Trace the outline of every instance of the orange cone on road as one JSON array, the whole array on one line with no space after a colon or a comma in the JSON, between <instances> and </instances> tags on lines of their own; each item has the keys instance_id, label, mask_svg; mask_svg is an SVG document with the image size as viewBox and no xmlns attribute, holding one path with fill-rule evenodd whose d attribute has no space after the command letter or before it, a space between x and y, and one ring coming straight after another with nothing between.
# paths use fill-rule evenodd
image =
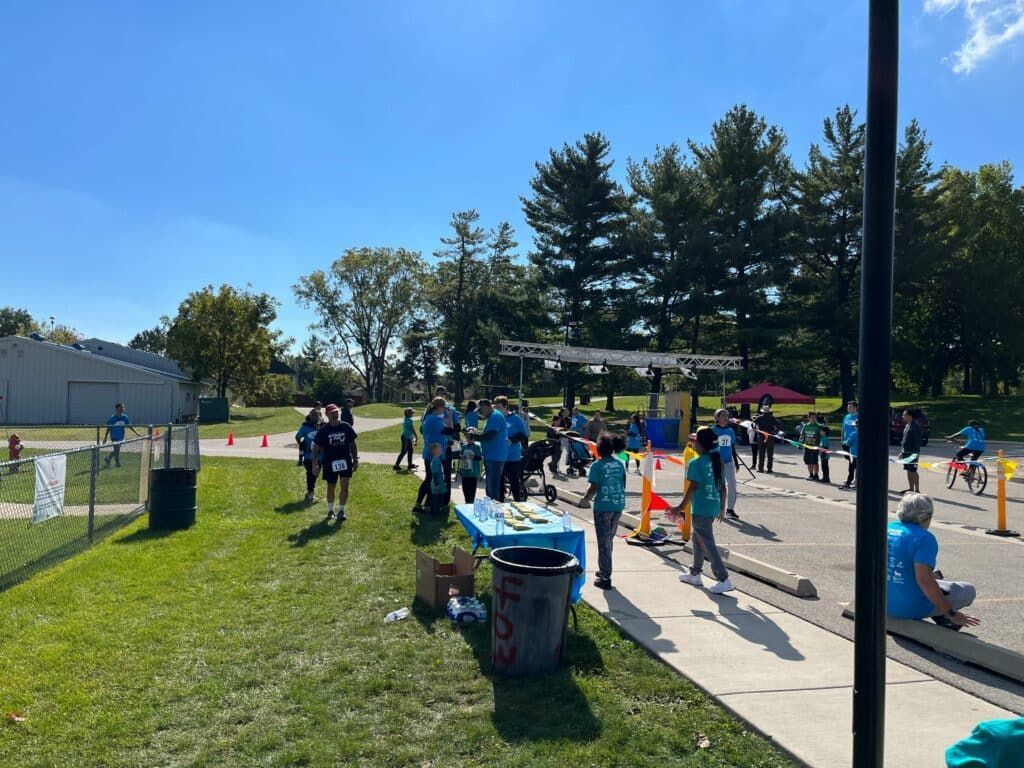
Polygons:
<instances>
[{"instance_id":1,"label":"orange cone on road","mask_svg":"<svg viewBox=\"0 0 1024 768\"><path fill-rule=\"evenodd\" d=\"M234 441L233 432L229 432L227 443L228 446L232 446L234 445Z\"/></svg>"},{"instance_id":2,"label":"orange cone on road","mask_svg":"<svg viewBox=\"0 0 1024 768\"><path fill-rule=\"evenodd\" d=\"M659 458L655 460L655 465L654 469L657 470L662 470L662 466L660 458Z\"/></svg>"},{"instance_id":3,"label":"orange cone on road","mask_svg":"<svg viewBox=\"0 0 1024 768\"><path fill-rule=\"evenodd\" d=\"M262 439L261 446L259 447L264 448L270 447L269 446L268 441L268 437L266 433L264 433Z\"/></svg>"}]
</instances>

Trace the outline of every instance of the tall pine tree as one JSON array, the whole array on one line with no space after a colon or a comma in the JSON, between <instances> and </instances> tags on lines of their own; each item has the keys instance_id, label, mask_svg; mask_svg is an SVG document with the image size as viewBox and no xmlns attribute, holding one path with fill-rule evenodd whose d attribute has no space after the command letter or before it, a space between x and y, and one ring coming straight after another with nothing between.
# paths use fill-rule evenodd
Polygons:
<instances>
[{"instance_id":1,"label":"tall pine tree","mask_svg":"<svg viewBox=\"0 0 1024 768\"><path fill-rule=\"evenodd\" d=\"M543 288L556 296L561 307L560 326L568 331L571 326L581 330L571 341L587 343L594 323L594 312L600 305L602 292L619 273L621 257L615 243L624 226L626 203L622 190L611 177L610 143L601 133L589 133L573 145L565 144L561 150L550 150L548 162L536 164L536 174L530 182L532 197L522 199L526 219L535 232L535 249L529 258L539 271ZM569 406L575 402L574 366L566 365L566 399Z\"/></svg>"}]
</instances>

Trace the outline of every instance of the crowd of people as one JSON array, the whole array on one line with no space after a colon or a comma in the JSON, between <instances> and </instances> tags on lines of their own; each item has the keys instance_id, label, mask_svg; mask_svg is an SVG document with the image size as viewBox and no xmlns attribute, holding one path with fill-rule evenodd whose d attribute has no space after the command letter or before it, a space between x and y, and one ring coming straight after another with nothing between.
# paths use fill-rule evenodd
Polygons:
<instances>
[{"instance_id":1,"label":"crowd of people","mask_svg":"<svg viewBox=\"0 0 1024 768\"><path fill-rule=\"evenodd\" d=\"M417 444L425 471L413 508L413 514L447 515L455 482L459 484L464 503L473 503L483 479L485 495L493 499L523 501L527 495L520 467L530 441L529 416L503 396L468 401L464 412L448 401L445 387L439 387L416 424L414 409L405 408L395 470L414 470ZM921 426L908 409L902 415L904 427L900 453L909 483L898 508L898 520L889 525L888 598L890 615L902 618L927 618L952 629L976 625L978 620L962 612L976 597L972 584L946 580L935 567L939 544L929 530L933 501L920 493L916 459L922 444ZM594 444L596 458L586 471L588 486L582 501L592 504L598 551L595 587L612 589L612 545L626 502L627 473L641 471L640 455L646 444L646 426L642 413L631 414L624 430L613 434L599 410L589 420L577 409L560 408L552 418L546 434L553 447L548 467L559 475L563 456L570 472L572 451L590 452L587 442ZM670 519L677 520L689 509L694 556L691 567L678 577L683 583L703 587L705 560L715 581L708 590L718 595L735 589L715 542L714 523L736 518L737 472L742 462L737 451L735 420L727 409L720 408L711 424L697 429L691 444L697 456L686 464L686 489L682 500L668 511ZM313 503L318 477L327 484L327 518L345 521L350 479L358 467L357 435L349 399L343 406L314 404L295 436L306 473L306 503ZM808 480L830 483L831 430L825 419L811 410L797 430ZM772 474L776 441L782 434L782 425L766 403L750 424L751 468ZM854 483L859 447L858 402L850 401L841 426L841 449L848 460L847 489ZM955 459L977 461L985 449L985 433L979 422L974 421L947 438L966 441ZM131 424L119 410L111 430Z\"/></svg>"}]
</instances>

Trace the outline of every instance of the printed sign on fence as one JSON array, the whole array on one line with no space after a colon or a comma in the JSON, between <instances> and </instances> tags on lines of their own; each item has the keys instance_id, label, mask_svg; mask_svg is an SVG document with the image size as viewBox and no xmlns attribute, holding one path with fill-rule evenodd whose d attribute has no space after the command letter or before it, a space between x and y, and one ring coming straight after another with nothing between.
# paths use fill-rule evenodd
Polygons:
<instances>
[{"instance_id":1,"label":"printed sign on fence","mask_svg":"<svg viewBox=\"0 0 1024 768\"><path fill-rule=\"evenodd\" d=\"M35 494L32 519L33 524L39 523L62 514L64 509L66 477L66 454L38 457L34 461L36 471Z\"/></svg>"}]
</instances>

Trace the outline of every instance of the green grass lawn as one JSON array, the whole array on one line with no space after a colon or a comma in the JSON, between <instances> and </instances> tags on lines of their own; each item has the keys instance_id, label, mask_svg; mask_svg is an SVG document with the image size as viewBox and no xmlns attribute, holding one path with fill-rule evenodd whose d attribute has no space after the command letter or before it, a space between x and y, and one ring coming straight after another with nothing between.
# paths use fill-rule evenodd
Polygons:
<instances>
[{"instance_id":1,"label":"green grass lawn","mask_svg":"<svg viewBox=\"0 0 1024 768\"><path fill-rule=\"evenodd\" d=\"M403 418L406 406L414 409L415 419L419 418L426 406L426 402L410 402L408 403L366 403L353 408L354 415L366 418Z\"/></svg>"},{"instance_id":2,"label":"green grass lawn","mask_svg":"<svg viewBox=\"0 0 1024 768\"><path fill-rule=\"evenodd\" d=\"M304 418L293 408L289 407L236 407L232 407L230 413L231 422L221 423L200 424L200 438L227 438L230 431L236 437L248 437L297 431Z\"/></svg>"},{"instance_id":3,"label":"green grass lawn","mask_svg":"<svg viewBox=\"0 0 1024 768\"><path fill-rule=\"evenodd\" d=\"M570 632L563 671L539 679L505 679L491 674L487 626L457 631L445 620L417 609L406 621L385 625L383 614L413 601L415 548L440 554L468 541L458 524L427 520L414 526L405 512L416 482L382 467L363 467L354 480L349 521L342 526L325 524L321 511L300 507L301 478L285 463L209 458L201 473L199 521L191 530L165 535L149 534L139 522L78 556L0 595L0 711L25 718L0 722L0 764L24 766L171 765L358 766L789 766L787 758L584 606L578 633ZM489 566L478 571L478 591L489 601Z\"/></svg>"}]
</instances>

